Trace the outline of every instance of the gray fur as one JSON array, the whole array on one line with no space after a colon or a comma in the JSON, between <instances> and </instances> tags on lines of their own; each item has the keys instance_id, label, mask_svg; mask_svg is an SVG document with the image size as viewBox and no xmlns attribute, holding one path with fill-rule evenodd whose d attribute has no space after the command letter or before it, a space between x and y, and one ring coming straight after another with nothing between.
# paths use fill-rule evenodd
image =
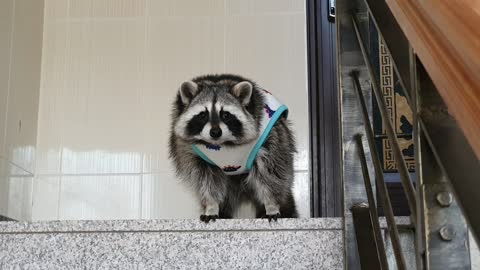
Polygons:
<instances>
[{"instance_id":1,"label":"gray fur","mask_svg":"<svg viewBox=\"0 0 480 270\"><path fill-rule=\"evenodd\" d=\"M173 106L170 142L170 157L176 169L176 175L190 185L196 192L199 197L203 212L200 218L206 222L218 218L231 218L243 201L250 201L254 203L257 217L266 217L270 220L279 217L291 218L298 217L292 193L293 179L293 158L295 151L295 143L289 122L285 117L281 117L275 125L260 151L255 161L252 169L248 174L236 176L226 176L221 169L206 162L193 152L191 143L201 143L203 139L210 140L204 136L185 134L188 123L184 123L187 115L191 115L193 110L203 104L211 104L213 99L217 102L234 106L239 114L245 114L244 121L240 121L244 130L242 134L235 137L228 130L223 133L230 134L227 141L223 142L234 146L256 139L259 135L260 122L263 115L263 100L258 86L252 81L237 75L222 74L224 75L208 75L195 78L190 82L183 83L180 88ZM194 85L196 91L190 91Z\"/></svg>"}]
</instances>

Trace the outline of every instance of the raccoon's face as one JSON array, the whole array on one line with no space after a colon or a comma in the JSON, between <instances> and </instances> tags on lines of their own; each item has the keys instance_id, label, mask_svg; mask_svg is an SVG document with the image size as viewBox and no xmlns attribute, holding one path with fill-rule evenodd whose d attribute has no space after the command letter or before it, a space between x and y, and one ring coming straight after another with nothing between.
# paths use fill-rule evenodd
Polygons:
<instances>
[{"instance_id":1,"label":"raccoon's face","mask_svg":"<svg viewBox=\"0 0 480 270\"><path fill-rule=\"evenodd\" d=\"M258 124L254 117L247 109L252 97L253 87L251 83L247 81L233 83L205 81L186 81L181 86L177 98L177 103L181 102L181 110L173 125L175 135L191 143L205 143L217 145L224 144L231 144L235 145L247 143L257 138L259 131Z\"/></svg>"}]
</instances>

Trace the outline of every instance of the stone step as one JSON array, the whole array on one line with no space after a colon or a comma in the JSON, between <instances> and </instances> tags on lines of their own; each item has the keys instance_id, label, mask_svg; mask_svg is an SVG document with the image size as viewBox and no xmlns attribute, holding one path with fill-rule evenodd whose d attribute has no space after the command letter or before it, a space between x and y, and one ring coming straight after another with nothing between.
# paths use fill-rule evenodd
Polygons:
<instances>
[{"instance_id":1,"label":"stone step","mask_svg":"<svg viewBox=\"0 0 480 270\"><path fill-rule=\"evenodd\" d=\"M291 269L344 269L343 235L342 230L343 222L341 218L285 219L270 223L266 220L254 219L219 220L209 224L204 224L197 220L131 220L109 221L81 221L21 222L0 222L0 269Z\"/></svg>"}]
</instances>

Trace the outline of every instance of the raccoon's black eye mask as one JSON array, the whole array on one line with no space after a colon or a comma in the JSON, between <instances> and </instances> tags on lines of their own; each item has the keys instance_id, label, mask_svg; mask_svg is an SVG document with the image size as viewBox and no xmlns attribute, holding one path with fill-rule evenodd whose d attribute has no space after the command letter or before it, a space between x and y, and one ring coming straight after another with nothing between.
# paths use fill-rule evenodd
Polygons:
<instances>
[{"instance_id":1,"label":"raccoon's black eye mask","mask_svg":"<svg viewBox=\"0 0 480 270\"><path fill-rule=\"evenodd\" d=\"M230 112L226 111L222 111L220 114L220 118L221 116L222 121L227 122L231 120L232 120L233 116Z\"/></svg>"},{"instance_id":2,"label":"raccoon's black eye mask","mask_svg":"<svg viewBox=\"0 0 480 270\"><path fill-rule=\"evenodd\" d=\"M208 118L208 112L206 111L202 111L202 112L196 115L195 117L199 118L197 119L200 120L204 120Z\"/></svg>"},{"instance_id":3,"label":"raccoon's black eye mask","mask_svg":"<svg viewBox=\"0 0 480 270\"><path fill-rule=\"evenodd\" d=\"M204 126L208 123L209 119L209 114L207 110L205 110L194 116L188 123L186 127L186 132L188 136L193 136L199 134L203 130Z\"/></svg>"}]
</instances>

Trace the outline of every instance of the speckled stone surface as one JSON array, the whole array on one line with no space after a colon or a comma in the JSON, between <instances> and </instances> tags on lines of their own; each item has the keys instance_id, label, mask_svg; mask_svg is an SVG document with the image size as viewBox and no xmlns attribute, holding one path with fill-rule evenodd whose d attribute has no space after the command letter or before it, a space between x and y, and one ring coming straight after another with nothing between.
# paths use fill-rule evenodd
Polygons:
<instances>
[{"instance_id":1,"label":"speckled stone surface","mask_svg":"<svg viewBox=\"0 0 480 270\"><path fill-rule=\"evenodd\" d=\"M305 230L342 229L343 223L342 219L338 218L300 218L298 219L279 219L278 222L269 222L265 219L241 219L219 220L213 223L205 224L196 219L146 220L102 220L62 221L30 222L0 222L0 234L4 233L35 232L104 232L115 231L119 232L128 231L193 231L246 230Z\"/></svg>"},{"instance_id":2,"label":"speckled stone surface","mask_svg":"<svg viewBox=\"0 0 480 270\"><path fill-rule=\"evenodd\" d=\"M342 219L292 219L270 224L264 220L222 220L206 225L194 220L101 221L53 222L20 223L8 222L0 224L0 269L343 269L343 235L341 229Z\"/></svg>"},{"instance_id":3,"label":"speckled stone surface","mask_svg":"<svg viewBox=\"0 0 480 270\"><path fill-rule=\"evenodd\" d=\"M480 251L479 247L476 242L473 236L470 231L469 236L469 240L471 259L472 270L480 270Z\"/></svg>"},{"instance_id":4,"label":"speckled stone surface","mask_svg":"<svg viewBox=\"0 0 480 270\"><path fill-rule=\"evenodd\" d=\"M413 225L411 224L410 217L402 216L396 216L395 219L395 224L401 226L407 226L405 227L412 226L413 229ZM387 228L387 222L385 218L386 217L379 217L379 223L381 228Z\"/></svg>"},{"instance_id":5,"label":"speckled stone surface","mask_svg":"<svg viewBox=\"0 0 480 270\"><path fill-rule=\"evenodd\" d=\"M414 240L415 242L415 236L412 230L399 229L399 238L406 264L406 269L413 270L417 269L416 264ZM396 260L394 254L393 247L391 241L390 234L384 229L383 234L385 241L385 247L387 256L387 260L389 265L389 269L398 269L396 264Z\"/></svg>"}]
</instances>

